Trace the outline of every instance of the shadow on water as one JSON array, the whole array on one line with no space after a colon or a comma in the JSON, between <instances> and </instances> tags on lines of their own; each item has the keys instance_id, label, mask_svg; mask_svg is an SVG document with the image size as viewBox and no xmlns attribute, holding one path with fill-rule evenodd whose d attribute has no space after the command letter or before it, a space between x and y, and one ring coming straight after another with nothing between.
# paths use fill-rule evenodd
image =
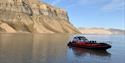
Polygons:
<instances>
[{"instance_id":1,"label":"shadow on water","mask_svg":"<svg viewBox=\"0 0 125 63\"><path fill-rule=\"evenodd\" d=\"M21 34L0 34L0 63L60 63L64 62L62 63L67 63L66 58L66 49L67 51L66 43L68 39L69 35L65 34L27 34L23 33Z\"/></svg>"},{"instance_id":2,"label":"shadow on water","mask_svg":"<svg viewBox=\"0 0 125 63\"><path fill-rule=\"evenodd\" d=\"M105 50L94 50L82 48L70 47L70 49L74 52L72 53L78 57L83 56L81 57L86 56L88 55L93 56L106 57L111 57L111 54Z\"/></svg>"},{"instance_id":3,"label":"shadow on water","mask_svg":"<svg viewBox=\"0 0 125 63\"><path fill-rule=\"evenodd\" d=\"M111 63L111 56L112 56L110 52L109 54L109 52L105 50L106 51L102 50L94 50L82 48L70 47L68 50L67 54L69 62L70 63Z\"/></svg>"}]
</instances>

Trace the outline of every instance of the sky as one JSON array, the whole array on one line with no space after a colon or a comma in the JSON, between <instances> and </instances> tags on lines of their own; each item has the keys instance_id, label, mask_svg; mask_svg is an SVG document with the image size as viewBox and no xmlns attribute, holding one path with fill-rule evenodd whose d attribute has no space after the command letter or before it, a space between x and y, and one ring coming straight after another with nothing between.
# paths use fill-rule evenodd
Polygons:
<instances>
[{"instance_id":1,"label":"sky","mask_svg":"<svg viewBox=\"0 0 125 63\"><path fill-rule=\"evenodd\" d=\"M79 27L90 28L96 27L99 28L109 28L124 29L125 31L125 14L124 16L125 12L125 0L41 0L44 2L48 3L57 7L59 7L65 9L68 13L69 18L71 23L76 27L79 28Z\"/></svg>"}]
</instances>

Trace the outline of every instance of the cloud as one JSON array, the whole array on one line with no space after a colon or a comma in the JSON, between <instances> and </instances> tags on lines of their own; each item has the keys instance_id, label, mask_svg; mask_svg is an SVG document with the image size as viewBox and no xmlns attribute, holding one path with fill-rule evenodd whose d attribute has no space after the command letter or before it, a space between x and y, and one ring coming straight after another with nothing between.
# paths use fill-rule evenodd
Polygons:
<instances>
[{"instance_id":1,"label":"cloud","mask_svg":"<svg viewBox=\"0 0 125 63\"><path fill-rule=\"evenodd\" d=\"M54 2L53 0L51 4L53 5L56 5L63 1L64 0L54 0Z\"/></svg>"},{"instance_id":2,"label":"cloud","mask_svg":"<svg viewBox=\"0 0 125 63\"><path fill-rule=\"evenodd\" d=\"M67 8L70 8L76 6L92 6L90 7L99 6L101 4L106 2L110 0L78 0L73 3L67 6ZM72 1L73 1L74 0L72 0Z\"/></svg>"},{"instance_id":3,"label":"cloud","mask_svg":"<svg viewBox=\"0 0 125 63\"><path fill-rule=\"evenodd\" d=\"M66 6L66 8L70 8L78 6L85 6L96 7L101 10L106 11L114 11L121 10L125 10L125 0L76 0L78 1L74 1L76 2Z\"/></svg>"},{"instance_id":4,"label":"cloud","mask_svg":"<svg viewBox=\"0 0 125 63\"><path fill-rule=\"evenodd\" d=\"M125 0L112 0L112 1L102 7L102 9L107 11L120 10L124 10L125 8Z\"/></svg>"},{"instance_id":5,"label":"cloud","mask_svg":"<svg viewBox=\"0 0 125 63\"><path fill-rule=\"evenodd\" d=\"M50 4L58 6L57 5L64 3L62 4L64 4L63 8L69 9L69 8L81 6L92 7L94 7L104 11L109 11L122 10L125 8L125 0L49 0L48 1L50 1ZM47 1L47 0L44 0L46 1Z\"/></svg>"},{"instance_id":6,"label":"cloud","mask_svg":"<svg viewBox=\"0 0 125 63\"><path fill-rule=\"evenodd\" d=\"M63 6L69 8L72 7L82 5L89 5L98 3L103 2L108 0L44 0L45 1L49 2L47 1L49 1L50 4L55 5L60 5L58 4L63 3L67 5ZM69 4L66 4L67 3Z\"/></svg>"},{"instance_id":7,"label":"cloud","mask_svg":"<svg viewBox=\"0 0 125 63\"><path fill-rule=\"evenodd\" d=\"M63 1L64 0L39 0L42 1L46 2L52 5L57 5Z\"/></svg>"}]
</instances>

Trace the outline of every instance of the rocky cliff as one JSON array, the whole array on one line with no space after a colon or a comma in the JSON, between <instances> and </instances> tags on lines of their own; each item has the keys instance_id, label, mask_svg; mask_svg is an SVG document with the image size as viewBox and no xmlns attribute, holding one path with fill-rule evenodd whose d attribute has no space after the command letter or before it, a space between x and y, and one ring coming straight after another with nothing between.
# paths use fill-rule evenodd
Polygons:
<instances>
[{"instance_id":1,"label":"rocky cliff","mask_svg":"<svg viewBox=\"0 0 125 63\"><path fill-rule=\"evenodd\" d=\"M12 33L19 32L23 32L40 33L79 33L79 31L74 27L73 26L69 21L69 19L67 15L67 12L65 10L51 6L51 5L41 2L37 0L1 0L0 3L0 32L7 32Z\"/></svg>"}]
</instances>

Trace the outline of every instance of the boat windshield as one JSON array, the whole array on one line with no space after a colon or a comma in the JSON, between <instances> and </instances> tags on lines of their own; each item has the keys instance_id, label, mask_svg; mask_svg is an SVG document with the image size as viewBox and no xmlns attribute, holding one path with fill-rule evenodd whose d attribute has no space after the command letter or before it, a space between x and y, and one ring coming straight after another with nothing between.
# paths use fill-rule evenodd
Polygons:
<instances>
[{"instance_id":1,"label":"boat windshield","mask_svg":"<svg viewBox=\"0 0 125 63\"><path fill-rule=\"evenodd\" d=\"M86 37L80 37L82 36L78 37L74 37L73 41L77 41L84 42L89 42L87 38L86 40Z\"/></svg>"}]
</instances>

